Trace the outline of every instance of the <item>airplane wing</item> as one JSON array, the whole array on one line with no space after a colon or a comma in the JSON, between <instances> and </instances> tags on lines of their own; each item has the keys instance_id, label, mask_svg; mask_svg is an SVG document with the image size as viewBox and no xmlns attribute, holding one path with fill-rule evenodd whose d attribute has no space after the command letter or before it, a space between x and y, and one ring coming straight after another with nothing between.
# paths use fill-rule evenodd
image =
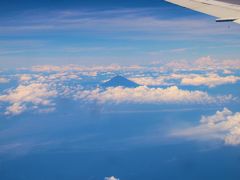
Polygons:
<instances>
[{"instance_id":1,"label":"airplane wing","mask_svg":"<svg viewBox=\"0 0 240 180\"><path fill-rule=\"evenodd\" d=\"M238 0L165 0L168 2L175 4L200 12L216 17L217 17L216 21L219 22L224 22L231 21L240 24L240 1Z\"/></svg>"}]
</instances>

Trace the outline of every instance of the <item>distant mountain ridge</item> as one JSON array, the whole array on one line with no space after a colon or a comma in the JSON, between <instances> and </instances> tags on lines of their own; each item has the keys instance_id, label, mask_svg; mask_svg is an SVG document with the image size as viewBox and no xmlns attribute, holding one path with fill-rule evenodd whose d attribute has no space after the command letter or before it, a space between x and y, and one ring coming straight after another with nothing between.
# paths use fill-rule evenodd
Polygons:
<instances>
[{"instance_id":1,"label":"distant mountain ridge","mask_svg":"<svg viewBox=\"0 0 240 180\"><path fill-rule=\"evenodd\" d=\"M140 86L140 85L122 76L118 75L114 77L108 81L102 84L102 87L120 87L118 86L130 88L135 88L139 86Z\"/></svg>"}]
</instances>

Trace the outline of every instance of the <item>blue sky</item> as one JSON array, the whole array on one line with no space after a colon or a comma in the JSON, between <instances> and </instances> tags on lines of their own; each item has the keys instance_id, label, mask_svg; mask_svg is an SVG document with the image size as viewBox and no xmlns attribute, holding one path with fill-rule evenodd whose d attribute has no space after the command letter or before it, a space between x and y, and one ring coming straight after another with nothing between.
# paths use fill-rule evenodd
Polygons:
<instances>
[{"instance_id":1,"label":"blue sky","mask_svg":"<svg viewBox=\"0 0 240 180\"><path fill-rule=\"evenodd\" d=\"M0 61L1 67L9 68L14 67L21 67L44 64L62 65L71 64L89 65L102 64L145 64L154 61L167 61L177 59L185 59L191 61L203 56L211 56L220 59L237 59L239 55L238 49L239 45L239 28L236 24L224 23L220 24L214 22L214 18L175 6L162 1L143 1L90 1L86 2L78 1L42 1L38 2L32 1L18 1L2 2L1 9L2 7L0 22Z\"/></svg>"},{"instance_id":2,"label":"blue sky","mask_svg":"<svg viewBox=\"0 0 240 180\"><path fill-rule=\"evenodd\" d=\"M12 0L0 2L0 179L9 180L54 180L157 180L161 179L208 180L216 179L221 180L239 180L240 118L239 106L240 102L240 66L239 53L240 26L230 23L216 23L213 17L201 14L158 0L107 0L103 1L97 0L84 1L74 0L43 0L39 1L25 0ZM131 88L126 85L115 87L101 86L116 75L120 75L140 85Z\"/></svg>"}]
</instances>

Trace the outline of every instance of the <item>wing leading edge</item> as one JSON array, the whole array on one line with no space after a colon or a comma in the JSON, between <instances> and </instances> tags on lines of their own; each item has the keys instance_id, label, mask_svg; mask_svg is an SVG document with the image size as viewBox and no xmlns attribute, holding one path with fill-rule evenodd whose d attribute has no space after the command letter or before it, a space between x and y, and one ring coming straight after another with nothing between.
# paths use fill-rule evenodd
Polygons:
<instances>
[{"instance_id":1,"label":"wing leading edge","mask_svg":"<svg viewBox=\"0 0 240 180\"><path fill-rule=\"evenodd\" d=\"M240 24L240 5L230 3L226 2L219 1L213 0L165 0L168 2L187 8L203 13L216 17L217 17L216 21L218 22L222 22L231 21Z\"/></svg>"}]
</instances>

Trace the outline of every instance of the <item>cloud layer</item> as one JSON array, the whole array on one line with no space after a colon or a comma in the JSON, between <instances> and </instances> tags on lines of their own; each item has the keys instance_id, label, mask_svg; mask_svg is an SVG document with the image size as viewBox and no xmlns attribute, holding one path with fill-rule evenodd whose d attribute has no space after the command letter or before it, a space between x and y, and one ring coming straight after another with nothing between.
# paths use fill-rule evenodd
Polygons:
<instances>
[{"instance_id":1,"label":"cloud layer","mask_svg":"<svg viewBox=\"0 0 240 180\"><path fill-rule=\"evenodd\" d=\"M197 86L204 85L210 87L214 87L219 85L228 84L233 84L240 80L240 77L234 76L230 76L222 77L216 74L210 74L206 76L200 75L194 75L187 77L185 77L181 80L181 84L184 85L190 85Z\"/></svg>"},{"instance_id":2,"label":"cloud layer","mask_svg":"<svg viewBox=\"0 0 240 180\"><path fill-rule=\"evenodd\" d=\"M46 84L32 83L34 84L26 85L20 85L16 88L8 91L6 95L4 95L0 96L0 102L6 102L10 104L11 105L7 107L5 114L16 115L21 113L25 111L30 108L31 109L36 109L40 107L41 106L51 107L54 105L53 104L50 98L55 97L58 93L54 90L49 89L49 86Z\"/></svg>"},{"instance_id":3,"label":"cloud layer","mask_svg":"<svg viewBox=\"0 0 240 180\"><path fill-rule=\"evenodd\" d=\"M102 103L112 102L113 103L146 103L179 104L200 104L219 103L223 103L233 99L231 95L227 96L213 97L209 95L205 92L199 91L194 91L182 90L175 86L169 87L164 89L162 88L150 88L145 86L141 86L136 88L126 88L122 87L108 88L106 90L96 89L91 91L87 90L78 92L75 96L75 99L85 99L95 101Z\"/></svg>"},{"instance_id":4,"label":"cloud layer","mask_svg":"<svg viewBox=\"0 0 240 180\"><path fill-rule=\"evenodd\" d=\"M217 111L215 115L209 116L203 116L200 121L200 125L186 129L176 131L176 132L172 133L172 135L176 136L192 138L193 139L218 139L222 140L228 145L240 145L240 112L232 113L229 109L225 108L224 107L223 111Z\"/></svg>"},{"instance_id":5,"label":"cloud layer","mask_svg":"<svg viewBox=\"0 0 240 180\"><path fill-rule=\"evenodd\" d=\"M166 81L165 83L166 78L162 76L161 78L161 76L156 78L150 77L138 77L132 78L130 79L138 84L146 86L156 86L167 85Z\"/></svg>"},{"instance_id":6,"label":"cloud layer","mask_svg":"<svg viewBox=\"0 0 240 180\"><path fill-rule=\"evenodd\" d=\"M154 78L152 77L135 77L130 79L132 80L139 84L149 86L153 86L170 85L174 84L172 81L175 80L179 81L179 83L175 81L175 84L186 85L197 86L207 86L211 88L222 85L227 84L234 84L240 81L240 77L232 75L228 76L219 76L218 74L205 72L205 75L199 74L179 74L181 73L176 74L162 75L159 76Z\"/></svg>"},{"instance_id":7,"label":"cloud layer","mask_svg":"<svg viewBox=\"0 0 240 180\"><path fill-rule=\"evenodd\" d=\"M213 96L206 91L183 89L178 85L192 85L196 86L205 85L210 87L214 87L222 84L231 83L235 83L239 80L238 73L235 69L230 72L234 75L221 76L212 70L205 70L205 75L192 73L196 71L168 71L165 66L160 66L155 65L149 66L131 66L127 67L118 65L102 66L83 67L75 65L61 66L47 66L36 66L30 69L20 69L14 74L8 76L12 82L17 82L16 87L3 91L0 95L0 101L3 108L5 107L5 114L10 115L15 115L20 114L31 109L36 109L37 111L46 112L54 109L54 98L65 98L77 100L80 103L91 102L95 102L103 104L108 103L118 104L120 103L143 104L171 104L176 105L183 104L187 105L192 104L223 104L231 101L235 102L237 98L232 96L231 94L219 95L216 92ZM107 79L118 73L128 77L140 84L145 85L135 88L116 87L102 88L98 86ZM210 65L211 59L207 58L207 61ZM163 85L167 87L159 88ZM157 86L155 87L146 87L149 86ZM43 110L42 108L48 108Z\"/></svg>"}]
</instances>

